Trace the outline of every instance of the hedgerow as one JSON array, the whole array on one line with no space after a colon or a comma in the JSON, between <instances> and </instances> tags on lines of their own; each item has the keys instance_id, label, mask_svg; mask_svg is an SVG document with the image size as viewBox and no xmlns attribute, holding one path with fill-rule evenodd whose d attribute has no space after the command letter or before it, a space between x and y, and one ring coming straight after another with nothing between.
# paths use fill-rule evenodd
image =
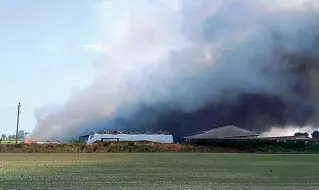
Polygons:
<instances>
[{"instance_id":1,"label":"hedgerow","mask_svg":"<svg viewBox=\"0 0 319 190\"><path fill-rule=\"evenodd\" d=\"M36 143L28 144L0 144L0 153L114 153L137 152L217 152L221 152L225 153L229 152L234 153L301 153L319 153L319 145L312 143L307 144L300 142L278 142L280 143L263 141L234 141L231 140L227 141L216 141L205 144L138 144L130 142L122 143L100 142L88 145L79 143L55 144L34 144Z\"/></svg>"}]
</instances>

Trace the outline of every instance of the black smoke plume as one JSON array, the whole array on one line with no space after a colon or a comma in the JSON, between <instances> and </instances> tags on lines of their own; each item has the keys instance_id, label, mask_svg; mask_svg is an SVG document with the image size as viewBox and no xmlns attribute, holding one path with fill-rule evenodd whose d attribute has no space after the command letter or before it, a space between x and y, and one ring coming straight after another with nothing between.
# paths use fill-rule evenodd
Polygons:
<instances>
[{"instance_id":1,"label":"black smoke plume","mask_svg":"<svg viewBox=\"0 0 319 190\"><path fill-rule=\"evenodd\" d=\"M170 108L168 104L166 107L162 105L158 106L153 105L145 106L141 106L136 113L127 119L119 119L119 123L113 126L125 126L129 129L160 130L167 130L174 134L175 138L180 140L183 136L193 133L225 125L234 125L258 132L263 132L267 131L274 126L282 127L289 126L297 126L318 125L318 105L316 104L318 95L317 77L319 76L319 58L318 56L296 55L286 55L282 58L285 61L280 60L276 64L282 65L282 75L287 75L292 74L294 79L285 93L281 95L275 95L271 93L238 93L234 99L226 100L212 101L197 109L189 112L179 109ZM224 96L233 92L227 91ZM215 90L208 87L207 90Z\"/></svg>"}]
</instances>

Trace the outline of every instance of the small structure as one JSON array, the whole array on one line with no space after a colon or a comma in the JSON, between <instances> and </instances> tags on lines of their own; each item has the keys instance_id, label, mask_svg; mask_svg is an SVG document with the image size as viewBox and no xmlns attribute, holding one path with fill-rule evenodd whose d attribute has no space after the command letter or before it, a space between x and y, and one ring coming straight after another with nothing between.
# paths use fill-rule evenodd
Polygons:
<instances>
[{"instance_id":1,"label":"small structure","mask_svg":"<svg viewBox=\"0 0 319 190\"><path fill-rule=\"evenodd\" d=\"M229 126L225 126L216 128L198 133L190 136L184 137L187 142L201 142L209 140L223 140L230 139L228 140L249 139L256 139L259 135L260 134L244 129L243 129L233 125L227 125Z\"/></svg>"},{"instance_id":2,"label":"small structure","mask_svg":"<svg viewBox=\"0 0 319 190\"><path fill-rule=\"evenodd\" d=\"M34 141L31 143L40 144L60 144L60 142L46 141Z\"/></svg>"}]
</instances>

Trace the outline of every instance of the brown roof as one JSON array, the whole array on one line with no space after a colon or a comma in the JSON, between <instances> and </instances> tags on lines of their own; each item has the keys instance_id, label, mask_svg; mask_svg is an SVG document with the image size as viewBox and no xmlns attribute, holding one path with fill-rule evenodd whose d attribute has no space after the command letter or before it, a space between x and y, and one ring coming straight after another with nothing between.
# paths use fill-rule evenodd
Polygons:
<instances>
[{"instance_id":1,"label":"brown roof","mask_svg":"<svg viewBox=\"0 0 319 190\"><path fill-rule=\"evenodd\" d=\"M229 138L248 137L257 136L260 134L240 128L236 126L230 125L226 126L225 126L205 131L202 132L191 136L185 137L187 139L218 139Z\"/></svg>"}]
</instances>

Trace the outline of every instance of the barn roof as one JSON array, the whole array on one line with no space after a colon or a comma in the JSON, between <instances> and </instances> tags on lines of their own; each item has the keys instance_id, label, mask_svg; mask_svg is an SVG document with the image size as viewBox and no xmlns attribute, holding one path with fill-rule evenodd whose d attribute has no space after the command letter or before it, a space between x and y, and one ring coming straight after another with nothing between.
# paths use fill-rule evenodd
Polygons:
<instances>
[{"instance_id":1,"label":"barn roof","mask_svg":"<svg viewBox=\"0 0 319 190\"><path fill-rule=\"evenodd\" d=\"M205 131L202 132L191 136L185 137L187 139L215 139L220 138L220 139L224 138L228 138L245 137L257 136L260 134L244 129L240 128L236 126L230 125L226 126L220 127Z\"/></svg>"}]
</instances>

